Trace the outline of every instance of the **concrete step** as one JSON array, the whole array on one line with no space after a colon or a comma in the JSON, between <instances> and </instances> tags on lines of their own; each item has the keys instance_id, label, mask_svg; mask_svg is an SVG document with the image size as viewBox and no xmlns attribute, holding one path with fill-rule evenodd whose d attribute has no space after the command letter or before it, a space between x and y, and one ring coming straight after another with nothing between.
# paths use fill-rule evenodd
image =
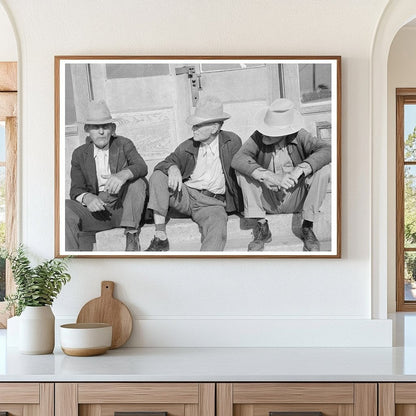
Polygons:
<instances>
[{"instance_id":1,"label":"concrete step","mask_svg":"<svg viewBox=\"0 0 416 416\"><path fill-rule=\"evenodd\" d=\"M292 214L268 215L267 217L272 234L272 242L265 245L265 251L303 251L303 243L300 238L301 225L302 221L301 214ZM199 251L201 243L198 225L188 218L174 218L167 223L167 232L170 244L170 251ZM248 244L252 239L252 232L255 222L232 214L228 219L227 232L227 244L224 251L247 251ZM321 208L321 212L317 214L314 224L314 231L321 244L321 250L329 250L331 239L331 194L328 193ZM119 228L102 232L96 234L95 251L125 251L125 238L123 229ZM142 227L140 234L141 250L145 250L149 245L154 235L154 224L147 224Z\"/></svg>"}]
</instances>

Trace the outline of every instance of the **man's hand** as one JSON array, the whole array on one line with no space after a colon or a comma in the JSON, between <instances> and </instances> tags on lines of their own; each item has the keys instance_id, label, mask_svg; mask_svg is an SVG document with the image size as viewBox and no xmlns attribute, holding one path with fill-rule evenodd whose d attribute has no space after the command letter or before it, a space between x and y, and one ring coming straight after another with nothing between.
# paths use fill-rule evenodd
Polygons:
<instances>
[{"instance_id":1,"label":"man's hand","mask_svg":"<svg viewBox=\"0 0 416 416\"><path fill-rule=\"evenodd\" d=\"M289 173L283 174L275 174L269 170L263 169L258 169L253 172L253 178L262 182L269 190L276 191L281 188L287 190L297 184L297 180L292 177Z\"/></svg>"},{"instance_id":2,"label":"man's hand","mask_svg":"<svg viewBox=\"0 0 416 416\"><path fill-rule=\"evenodd\" d=\"M290 174L298 183L299 178L304 174L304 170L303 169L299 167L295 167L290 173Z\"/></svg>"},{"instance_id":3,"label":"man's hand","mask_svg":"<svg viewBox=\"0 0 416 416\"><path fill-rule=\"evenodd\" d=\"M173 165L169 167L168 172L168 186L173 192L177 191L180 192L182 188L183 183L182 180L182 176L178 166L174 165Z\"/></svg>"},{"instance_id":4,"label":"man's hand","mask_svg":"<svg viewBox=\"0 0 416 416\"><path fill-rule=\"evenodd\" d=\"M89 193L86 193L83 198L83 202L87 207L87 209L91 212L96 212L105 210L105 204L97 195Z\"/></svg>"},{"instance_id":5,"label":"man's hand","mask_svg":"<svg viewBox=\"0 0 416 416\"><path fill-rule=\"evenodd\" d=\"M303 173L304 177L308 177L312 172L312 168L310 164L307 162L303 162L298 165L299 166L294 167L292 171L290 173L292 177L298 181L302 175Z\"/></svg>"},{"instance_id":6,"label":"man's hand","mask_svg":"<svg viewBox=\"0 0 416 416\"><path fill-rule=\"evenodd\" d=\"M110 175L102 175L101 174L102 178L107 179L107 181L105 185L104 190L111 194L118 194L121 188L127 180L134 176L133 175L130 170L124 170L117 173Z\"/></svg>"},{"instance_id":7,"label":"man's hand","mask_svg":"<svg viewBox=\"0 0 416 416\"><path fill-rule=\"evenodd\" d=\"M281 174L276 176L281 176L281 180L280 187L284 189L285 190L287 190L293 187L297 184L297 178L294 178L294 176L292 176L292 173L284 173L286 174Z\"/></svg>"},{"instance_id":8,"label":"man's hand","mask_svg":"<svg viewBox=\"0 0 416 416\"><path fill-rule=\"evenodd\" d=\"M262 175L261 181L267 188L271 190L276 191L280 188L281 184L281 179L279 176L272 172L268 170L266 170Z\"/></svg>"}]
</instances>

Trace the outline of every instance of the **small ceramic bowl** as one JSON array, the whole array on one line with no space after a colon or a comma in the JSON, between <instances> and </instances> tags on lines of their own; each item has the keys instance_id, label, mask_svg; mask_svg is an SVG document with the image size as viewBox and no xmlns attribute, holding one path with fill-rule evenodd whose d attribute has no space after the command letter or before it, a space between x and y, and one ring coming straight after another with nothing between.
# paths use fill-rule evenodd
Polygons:
<instances>
[{"instance_id":1,"label":"small ceramic bowl","mask_svg":"<svg viewBox=\"0 0 416 416\"><path fill-rule=\"evenodd\" d=\"M111 346L112 336L112 326L105 323L72 323L70 324L65 324L60 326L60 335L61 347L64 353L73 356L91 356L105 353Z\"/></svg>"}]
</instances>

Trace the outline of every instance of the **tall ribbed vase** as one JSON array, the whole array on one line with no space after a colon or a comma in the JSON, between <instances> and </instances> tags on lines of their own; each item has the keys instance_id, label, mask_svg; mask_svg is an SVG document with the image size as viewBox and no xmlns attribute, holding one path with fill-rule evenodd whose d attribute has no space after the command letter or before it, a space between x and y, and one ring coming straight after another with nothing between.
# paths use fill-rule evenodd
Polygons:
<instances>
[{"instance_id":1,"label":"tall ribbed vase","mask_svg":"<svg viewBox=\"0 0 416 416\"><path fill-rule=\"evenodd\" d=\"M19 321L19 351L24 354L48 354L53 352L55 335L55 318L50 306L26 306L21 315Z\"/></svg>"}]
</instances>

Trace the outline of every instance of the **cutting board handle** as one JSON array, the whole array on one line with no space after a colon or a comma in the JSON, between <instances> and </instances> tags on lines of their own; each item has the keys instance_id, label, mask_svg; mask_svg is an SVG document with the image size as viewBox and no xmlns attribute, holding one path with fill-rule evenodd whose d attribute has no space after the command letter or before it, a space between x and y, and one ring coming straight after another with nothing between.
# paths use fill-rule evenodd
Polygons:
<instances>
[{"instance_id":1,"label":"cutting board handle","mask_svg":"<svg viewBox=\"0 0 416 416\"><path fill-rule=\"evenodd\" d=\"M110 298L114 297L113 296L114 286L115 286L114 282L110 281L102 281L101 284L101 297Z\"/></svg>"}]
</instances>

